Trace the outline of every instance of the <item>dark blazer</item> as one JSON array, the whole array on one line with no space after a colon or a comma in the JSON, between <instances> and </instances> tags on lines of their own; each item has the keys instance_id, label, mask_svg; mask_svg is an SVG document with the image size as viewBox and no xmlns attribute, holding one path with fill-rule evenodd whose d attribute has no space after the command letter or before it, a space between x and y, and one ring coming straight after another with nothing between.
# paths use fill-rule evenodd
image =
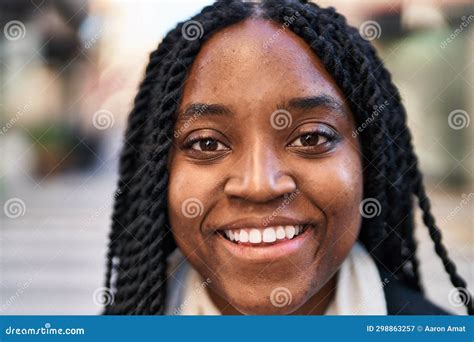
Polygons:
<instances>
[{"instance_id":1,"label":"dark blazer","mask_svg":"<svg viewBox=\"0 0 474 342\"><path fill-rule=\"evenodd\" d=\"M387 311L388 315L452 315L452 313L448 312L434 304L426 298L425 298L423 294L405 285L388 272L379 269L382 280L387 279L385 282L384 289L387 305Z\"/></svg>"}]
</instances>

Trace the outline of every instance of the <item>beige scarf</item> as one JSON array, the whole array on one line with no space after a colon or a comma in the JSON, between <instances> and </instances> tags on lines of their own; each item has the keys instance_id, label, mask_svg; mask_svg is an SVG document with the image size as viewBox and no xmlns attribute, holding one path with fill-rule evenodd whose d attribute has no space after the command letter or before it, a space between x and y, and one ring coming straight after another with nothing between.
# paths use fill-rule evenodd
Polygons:
<instances>
[{"instance_id":1,"label":"beige scarf","mask_svg":"<svg viewBox=\"0 0 474 342\"><path fill-rule=\"evenodd\" d=\"M383 289L387 281L381 279L380 274L372 258L361 244L356 243L338 271L336 293L332 301L326 311L325 315L387 315L386 301ZM207 289L209 282L202 278L198 272L188 263L180 251L176 250L169 258L168 277L167 315L222 315L209 296Z\"/></svg>"}]
</instances>

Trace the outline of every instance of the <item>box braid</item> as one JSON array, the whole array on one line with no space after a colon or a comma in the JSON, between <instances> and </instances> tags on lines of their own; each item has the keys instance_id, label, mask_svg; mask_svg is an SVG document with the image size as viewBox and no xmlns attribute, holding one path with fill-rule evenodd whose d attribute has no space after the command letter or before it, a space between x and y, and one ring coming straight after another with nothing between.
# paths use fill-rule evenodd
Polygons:
<instances>
[{"instance_id":1,"label":"box braid","mask_svg":"<svg viewBox=\"0 0 474 342\"><path fill-rule=\"evenodd\" d=\"M466 282L460 277L441 240L441 233L434 220L406 123L406 113L399 93L373 47L361 37L355 28L348 26L345 19L332 8L325 9L303 0L268 0L257 4L235 0L222 0L208 6L191 19L203 26L202 38L191 40L182 35L184 21L168 33L156 50L152 53L130 115L120 162L118 192L114 207L107 260L106 287L113 290L114 302L105 308L105 314L164 314L166 294L166 258L176 248L167 216L168 153L172 143L175 114L178 108L187 74L202 45L216 32L223 28L252 17L259 17L286 25L309 44L345 95L358 125L365 122L376 106L387 103L386 107L360 134L364 172L364 197L376 199L381 205L380 215L363 219L359 238L378 264L394 274L409 287L422 292L419 276L419 263L416 256L417 245L414 236L414 199L417 197L423 220L435 245L435 251L441 259L453 285L468 294L465 304L469 314L474 314L472 299L466 288Z\"/></svg>"}]
</instances>

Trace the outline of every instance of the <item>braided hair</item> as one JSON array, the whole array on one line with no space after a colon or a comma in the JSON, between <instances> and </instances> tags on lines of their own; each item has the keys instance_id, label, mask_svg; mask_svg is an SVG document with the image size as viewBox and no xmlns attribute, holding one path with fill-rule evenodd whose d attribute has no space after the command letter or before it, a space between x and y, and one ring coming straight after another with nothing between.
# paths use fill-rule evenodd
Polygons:
<instances>
[{"instance_id":1,"label":"braided hair","mask_svg":"<svg viewBox=\"0 0 474 342\"><path fill-rule=\"evenodd\" d=\"M423 292L420 282L418 260L416 254L417 244L414 237L414 220L415 198L422 213L423 221L454 287L467 292L465 281L458 273L441 240L441 233L430 210L430 205L406 123L406 113L398 91L373 47L332 8L322 8L305 0L269 0L258 3L244 2L236 0L219 0L190 19L200 25L200 37L192 40L185 34L187 22L181 22L169 33L152 53L130 115L120 162L118 189L115 198L107 259L106 287L114 291L114 302L105 308L105 314L165 314L167 256L176 248L167 216L168 152L172 143L175 114L178 108L187 74L202 45L216 32L225 27L252 17L267 19L285 25L308 43L345 95L358 126L364 123L372 111L383 103L387 106L360 134L361 151L364 170L364 197L377 200L382 209L379 215L369 218L363 217L359 239L376 261L412 289ZM474 314L472 299L469 292L465 304L469 314Z\"/></svg>"}]
</instances>

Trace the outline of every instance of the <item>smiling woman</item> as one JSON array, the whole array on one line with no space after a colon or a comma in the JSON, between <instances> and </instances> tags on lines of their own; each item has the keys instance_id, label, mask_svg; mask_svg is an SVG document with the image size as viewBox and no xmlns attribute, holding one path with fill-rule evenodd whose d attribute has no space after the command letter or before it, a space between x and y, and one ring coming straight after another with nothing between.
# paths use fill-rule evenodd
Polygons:
<instances>
[{"instance_id":1,"label":"smiling woman","mask_svg":"<svg viewBox=\"0 0 474 342\"><path fill-rule=\"evenodd\" d=\"M197 104L204 104L198 116L171 146L169 168L169 193L170 222L177 245L199 273L213 280L209 290L211 297L227 299L233 308L245 313L289 313L299 308L298 312L323 313L335 285L335 273L357 239L360 222L358 206L362 199L362 170L358 140L350 136L356 125L340 90L303 39L290 32L282 34L272 45L265 47L265 40L279 29L279 25L266 19L252 18L217 32L201 49L188 73L181 100L182 112L186 113ZM182 221L181 204L189 197L198 198L204 208L202 216ZM270 305L269 296L276 287L287 287L292 298L292 304L280 308ZM265 227L264 222L281 203L284 198L297 190L299 194L272 222L272 227ZM186 123L179 115L175 127L180 127ZM287 119L278 125L278 115Z\"/></svg>"},{"instance_id":2,"label":"smiling woman","mask_svg":"<svg viewBox=\"0 0 474 342\"><path fill-rule=\"evenodd\" d=\"M170 32L152 55L131 114L121 161L120 194L116 201L111 234L106 286L113 289L116 301L105 309L108 314L437 314L445 313L424 298L419 280L413 217L413 198L417 197L427 227L454 286L467 292L465 283L448 257L432 215L406 125L406 116L398 92L372 47L332 9L324 9L304 1L270 1L259 3L232 1L219 1ZM385 108L362 130L357 128L382 104ZM188 36L190 22L198 32L198 37ZM473 313L471 297L467 296L466 307Z\"/></svg>"}]
</instances>

